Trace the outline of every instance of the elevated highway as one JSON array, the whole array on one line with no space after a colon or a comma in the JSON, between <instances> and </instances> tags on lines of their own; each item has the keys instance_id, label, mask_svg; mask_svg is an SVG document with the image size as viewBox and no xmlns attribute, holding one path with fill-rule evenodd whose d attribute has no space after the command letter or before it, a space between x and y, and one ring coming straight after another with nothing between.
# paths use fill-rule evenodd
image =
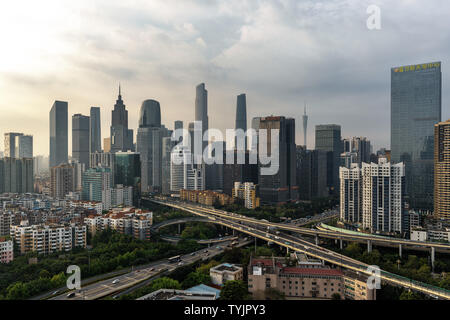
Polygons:
<instances>
[{"instance_id":1,"label":"elevated highway","mask_svg":"<svg viewBox=\"0 0 450 320\"><path fill-rule=\"evenodd\" d=\"M297 237L283 233L273 234L266 227L276 227L281 230L296 231L300 228L294 227L289 227L282 224L272 223L249 218L232 213L176 201L170 201L158 199L147 199L159 204L168 206L210 219L211 222L229 227L238 231L263 240L274 243L291 250L304 253L315 258L320 259L341 267L352 270L361 274L372 276L372 272L367 268L370 266L364 263L319 246ZM430 285L381 270L380 275L381 280L392 284L424 293L428 295L442 299L450 300L450 291L445 289Z\"/></svg>"}]
</instances>

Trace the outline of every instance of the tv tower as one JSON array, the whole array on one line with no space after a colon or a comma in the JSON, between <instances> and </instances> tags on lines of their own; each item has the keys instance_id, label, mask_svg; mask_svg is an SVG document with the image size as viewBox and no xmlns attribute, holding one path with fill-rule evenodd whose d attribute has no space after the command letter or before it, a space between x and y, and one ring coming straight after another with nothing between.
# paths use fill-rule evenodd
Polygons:
<instances>
[{"instance_id":1,"label":"tv tower","mask_svg":"<svg viewBox=\"0 0 450 320\"><path fill-rule=\"evenodd\" d=\"M306 113L306 104L305 102L304 111L304 115L302 116L303 120L303 124L304 138L304 145L306 149L307 143L307 129L308 115Z\"/></svg>"}]
</instances>

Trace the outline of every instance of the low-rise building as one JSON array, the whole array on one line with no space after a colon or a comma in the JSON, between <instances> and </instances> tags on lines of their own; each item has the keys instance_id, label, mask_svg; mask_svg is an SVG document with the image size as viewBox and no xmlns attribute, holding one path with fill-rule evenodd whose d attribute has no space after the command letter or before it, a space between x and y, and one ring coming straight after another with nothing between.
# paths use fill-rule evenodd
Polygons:
<instances>
[{"instance_id":1,"label":"low-rise building","mask_svg":"<svg viewBox=\"0 0 450 320\"><path fill-rule=\"evenodd\" d=\"M180 192L180 199L184 201L192 202L212 206L217 202L221 205L226 205L231 204L235 201L233 198L223 193L207 190L202 191L196 190L191 190L182 189Z\"/></svg>"},{"instance_id":2,"label":"low-rise building","mask_svg":"<svg viewBox=\"0 0 450 320\"><path fill-rule=\"evenodd\" d=\"M292 267L287 265L285 258L257 257L259 258L252 258L248 267L248 288L254 299L264 299L267 293L270 289L274 289L280 292L288 299L332 299L336 293L342 299L375 299L375 295L372 295L367 292L367 287L362 286L362 280L351 275L346 275L342 271L323 266L305 267L304 265ZM346 295L345 283L348 283L348 295ZM350 288L354 288L353 292Z\"/></svg>"},{"instance_id":3,"label":"low-rise building","mask_svg":"<svg viewBox=\"0 0 450 320\"><path fill-rule=\"evenodd\" d=\"M216 285L223 285L226 281L241 280L243 279L243 268L239 266L227 263L224 263L210 269L210 275L212 283Z\"/></svg>"}]
</instances>

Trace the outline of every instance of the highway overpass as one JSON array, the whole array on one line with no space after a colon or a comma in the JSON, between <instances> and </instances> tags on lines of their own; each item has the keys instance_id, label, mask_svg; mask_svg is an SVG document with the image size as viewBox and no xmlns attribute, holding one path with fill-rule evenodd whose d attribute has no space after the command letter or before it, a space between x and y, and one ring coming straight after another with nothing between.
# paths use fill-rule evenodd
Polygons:
<instances>
[{"instance_id":1,"label":"highway overpass","mask_svg":"<svg viewBox=\"0 0 450 320\"><path fill-rule=\"evenodd\" d=\"M311 256L359 273L373 276L372 271L368 270L369 265L364 263L313 244L303 239L282 233L274 234L265 229L269 226L276 227L281 230L296 231L304 228L290 227L280 224L272 223L249 218L239 215L219 210L176 201L172 201L153 199L148 198L148 200L158 204L168 206L210 219L214 223L220 224L238 231L263 240L274 243L295 251L304 253ZM380 275L381 280L399 286L421 292L434 297L450 300L450 291L445 289L423 283L381 270ZM388 241L384 239L380 242ZM397 241L403 241L399 238ZM370 241L370 234L368 236Z\"/></svg>"}]
</instances>

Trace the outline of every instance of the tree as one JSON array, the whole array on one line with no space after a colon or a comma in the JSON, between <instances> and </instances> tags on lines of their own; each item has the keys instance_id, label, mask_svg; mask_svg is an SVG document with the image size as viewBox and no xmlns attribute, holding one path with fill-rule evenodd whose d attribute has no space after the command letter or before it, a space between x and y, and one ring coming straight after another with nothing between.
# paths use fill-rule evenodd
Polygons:
<instances>
[{"instance_id":1,"label":"tree","mask_svg":"<svg viewBox=\"0 0 450 320\"><path fill-rule=\"evenodd\" d=\"M182 288L187 289L195 286L201 284L207 284L211 282L211 279L209 275L203 273L197 272L192 272L183 280L182 284Z\"/></svg>"},{"instance_id":2,"label":"tree","mask_svg":"<svg viewBox=\"0 0 450 320\"><path fill-rule=\"evenodd\" d=\"M234 280L232 281L227 281L224 285L220 293L220 300L245 300L248 294L248 291L247 286L243 281L239 280Z\"/></svg>"},{"instance_id":3,"label":"tree","mask_svg":"<svg viewBox=\"0 0 450 320\"><path fill-rule=\"evenodd\" d=\"M332 300L341 300L341 295L338 293L333 293L331 297Z\"/></svg>"},{"instance_id":4,"label":"tree","mask_svg":"<svg viewBox=\"0 0 450 320\"><path fill-rule=\"evenodd\" d=\"M166 277L161 277L163 278L156 279L156 280L152 282L151 287L152 291L155 291L161 289L181 289L181 286L179 282L170 278Z\"/></svg>"},{"instance_id":5,"label":"tree","mask_svg":"<svg viewBox=\"0 0 450 320\"><path fill-rule=\"evenodd\" d=\"M210 271L210 269L220 264L216 261L215 260L211 260L209 263L201 265L201 266L196 269L196 272L201 273L207 275L209 275Z\"/></svg>"}]
</instances>

